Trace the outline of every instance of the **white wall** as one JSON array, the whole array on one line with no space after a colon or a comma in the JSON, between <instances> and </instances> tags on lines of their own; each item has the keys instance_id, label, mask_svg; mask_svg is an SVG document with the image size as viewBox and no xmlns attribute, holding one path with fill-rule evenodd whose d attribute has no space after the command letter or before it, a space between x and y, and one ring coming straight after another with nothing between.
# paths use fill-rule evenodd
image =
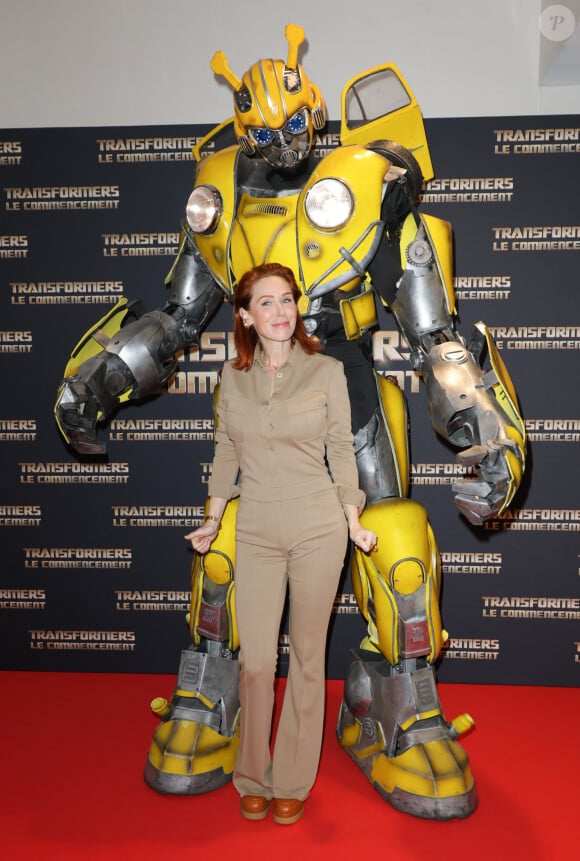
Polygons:
<instances>
[{"instance_id":1,"label":"white wall","mask_svg":"<svg viewBox=\"0 0 580 861\"><path fill-rule=\"evenodd\" d=\"M15 0L0 0L0 128L208 123L221 121L232 114L231 90L210 71L208 63L215 50L224 49L238 77L259 57L286 57L284 26L289 20L304 26L308 40L300 61L326 97L331 120L340 118L340 92L345 81L364 69L388 61L395 61L412 87L426 117L531 115L580 113L580 85L543 87L539 85L540 47L539 17L543 0L303 0L289 4L249 0Z\"/></svg>"}]
</instances>

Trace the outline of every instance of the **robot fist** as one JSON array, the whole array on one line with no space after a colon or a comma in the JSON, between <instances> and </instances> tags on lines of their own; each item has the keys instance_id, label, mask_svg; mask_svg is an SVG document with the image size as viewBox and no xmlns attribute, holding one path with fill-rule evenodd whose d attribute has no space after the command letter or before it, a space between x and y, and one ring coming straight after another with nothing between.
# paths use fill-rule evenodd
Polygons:
<instances>
[{"instance_id":1,"label":"robot fist","mask_svg":"<svg viewBox=\"0 0 580 861\"><path fill-rule=\"evenodd\" d=\"M468 468L475 468L477 477L460 479L453 484L454 502L471 524L478 525L502 512L511 501L519 485L523 469L521 452L516 444L508 445L491 441L486 445L475 445L457 454L457 462Z\"/></svg>"},{"instance_id":2,"label":"robot fist","mask_svg":"<svg viewBox=\"0 0 580 861\"><path fill-rule=\"evenodd\" d=\"M83 380L76 376L62 382L58 392L54 410L55 416L60 430L67 443L79 454L103 454L107 451L105 445L97 440L96 425L102 411L95 396Z\"/></svg>"}]
</instances>

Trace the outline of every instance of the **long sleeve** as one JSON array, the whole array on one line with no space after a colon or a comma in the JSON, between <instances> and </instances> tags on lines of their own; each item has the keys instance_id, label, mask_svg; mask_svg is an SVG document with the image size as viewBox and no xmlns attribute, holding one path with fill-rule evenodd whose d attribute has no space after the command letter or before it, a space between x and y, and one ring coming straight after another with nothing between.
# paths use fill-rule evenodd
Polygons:
<instances>
[{"instance_id":1,"label":"long sleeve","mask_svg":"<svg viewBox=\"0 0 580 861\"><path fill-rule=\"evenodd\" d=\"M216 424L214 438L214 455L211 478L208 483L208 492L210 496L216 496L226 499L230 499L238 495L238 488L236 484L239 470L239 460L233 443L227 434L225 416L225 407L228 391L231 386L231 370L227 364L223 368L218 396Z\"/></svg>"},{"instance_id":2,"label":"long sleeve","mask_svg":"<svg viewBox=\"0 0 580 861\"><path fill-rule=\"evenodd\" d=\"M356 465L351 428L351 412L346 380L342 366L336 361L330 381L327 403L327 424L326 451L329 468L341 502L354 505L361 512L365 504L365 493L359 489L358 473Z\"/></svg>"}]
</instances>

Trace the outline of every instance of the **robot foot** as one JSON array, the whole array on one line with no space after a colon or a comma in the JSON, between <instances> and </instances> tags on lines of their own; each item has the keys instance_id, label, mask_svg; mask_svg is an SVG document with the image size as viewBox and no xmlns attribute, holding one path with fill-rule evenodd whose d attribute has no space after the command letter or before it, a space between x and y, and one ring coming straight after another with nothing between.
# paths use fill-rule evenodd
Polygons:
<instances>
[{"instance_id":1,"label":"robot foot","mask_svg":"<svg viewBox=\"0 0 580 861\"><path fill-rule=\"evenodd\" d=\"M235 765L239 743L238 728L232 737L224 737L206 725L192 720L176 720L170 718L155 729L144 771L145 782L155 791L162 794L189 795L203 794L219 788L230 781Z\"/></svg>"},{"instance_id":2,"label":"robot foot","mask_svg":"<svg viewBox=\"0 0 580 861\"><path fill-rule=\"evenodd\" d=\"M447 745L443 742L418 746L409 757L396 757L389 759L383 754L378 757L372 769L371 782L375 789L396 809L420 818L444 820L469 817L475 810L478 803L476 786L469 769L467 758L461 746L456 743ZM405 788L405 784L410 784L410 788Z\"/></svg>"},{"instance_id":3,"label":"robot foot","mask_svg":"<svg viewBox=\"0 0 580 861\"><path fill-rule=\"evenodd\" d=\"M176 691L170 703L163 698L157 698L151 703L152 710L163 719L154 732L144 771L145 782L153 789L161 794L193 795L206 793L221 787L231 780L239 746L239 707L237 699L237 690L239 669L237 661L220 658L192 651L182 652L182 658Z\"/></svg>"},{"instance_id":4,"label":"robot foot","mask_svg":"<svg viewBox=\"0 0 580 861\"><path fill-rule=\"evenodd\" d=\"M384 660L377 663L362 661L352 667L345 686L345 698L341 706L337 729L339 743L367 777L372 786L396 809L421 818L444 820L455 818L465 818L475 811L478 803L477 791L467 755L456 738L474 725L469 715L463 715L448 724L444 719L435 688L432 668L428 666L414 672L383 676L384 671L393 672Z\"/></svg>"},{"instance_id":5,"label":"robot foot","mask_svg":"<svg viewBox=\"0 0 580 861\"><path fill-rule=\"evenodd\" d=\"M466 754L462 747L442 729L442 738L424 743L417 743L398 755L388 756L385 751L365 753L360 747L361 739L378 730L354 718L343 703L341 715L341 727L338 735L340 743L347 753L366 775L373 787L396 809L420 818L444 820L467 817L476 810L478 802L477 792Z\"/></svg>"}]
</instances>

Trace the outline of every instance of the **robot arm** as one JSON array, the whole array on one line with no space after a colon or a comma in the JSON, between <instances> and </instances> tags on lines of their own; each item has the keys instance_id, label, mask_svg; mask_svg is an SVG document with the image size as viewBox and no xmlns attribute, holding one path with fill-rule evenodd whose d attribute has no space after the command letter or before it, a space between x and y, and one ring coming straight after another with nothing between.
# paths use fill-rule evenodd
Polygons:
<instances>
[{"instance_id":1,"label":"robot arm","mask_svg":"<svg viewBox=\"0 0 580 861\"><path fill-rule=\"evenodd\" d=\"M124 299L83 337L73 352L57 395L55 414L60 430L67 442L80 454L103 454L106 446L97 439L96 425L105 421L120 404L160 392L176 368L175 356L178 351L197 342L199 335L222 302L224 295L204 265L190 239L184 233L175 264L167 278L167 303L163 309L144 313L128 324L122 325L131 310Z\"/></svg>"},{"instance_id":2,"label":"robot arm","mask_svg":"<svg viewBox=\"0 0 580 861\"><path fill-rule=\"evenodd\" d=\"M476 471L476 477L461 479L454 484L455 503L470 522L477 525L503 511L512 499L522 478L525 462L525 430L513 385L487 328L483 323L475 324L469 347L455 330L448 294L442 282L435 252L425 223L420 219L418 230L406 249L407 267L398 283L396 295L391 307L410 346L413 365L425 382L432 424L438 434L456 447L465 449L456 457L461 464ZM485 370L482 362L487 351L491 367Z\"/></svg>"}]
</instances>

